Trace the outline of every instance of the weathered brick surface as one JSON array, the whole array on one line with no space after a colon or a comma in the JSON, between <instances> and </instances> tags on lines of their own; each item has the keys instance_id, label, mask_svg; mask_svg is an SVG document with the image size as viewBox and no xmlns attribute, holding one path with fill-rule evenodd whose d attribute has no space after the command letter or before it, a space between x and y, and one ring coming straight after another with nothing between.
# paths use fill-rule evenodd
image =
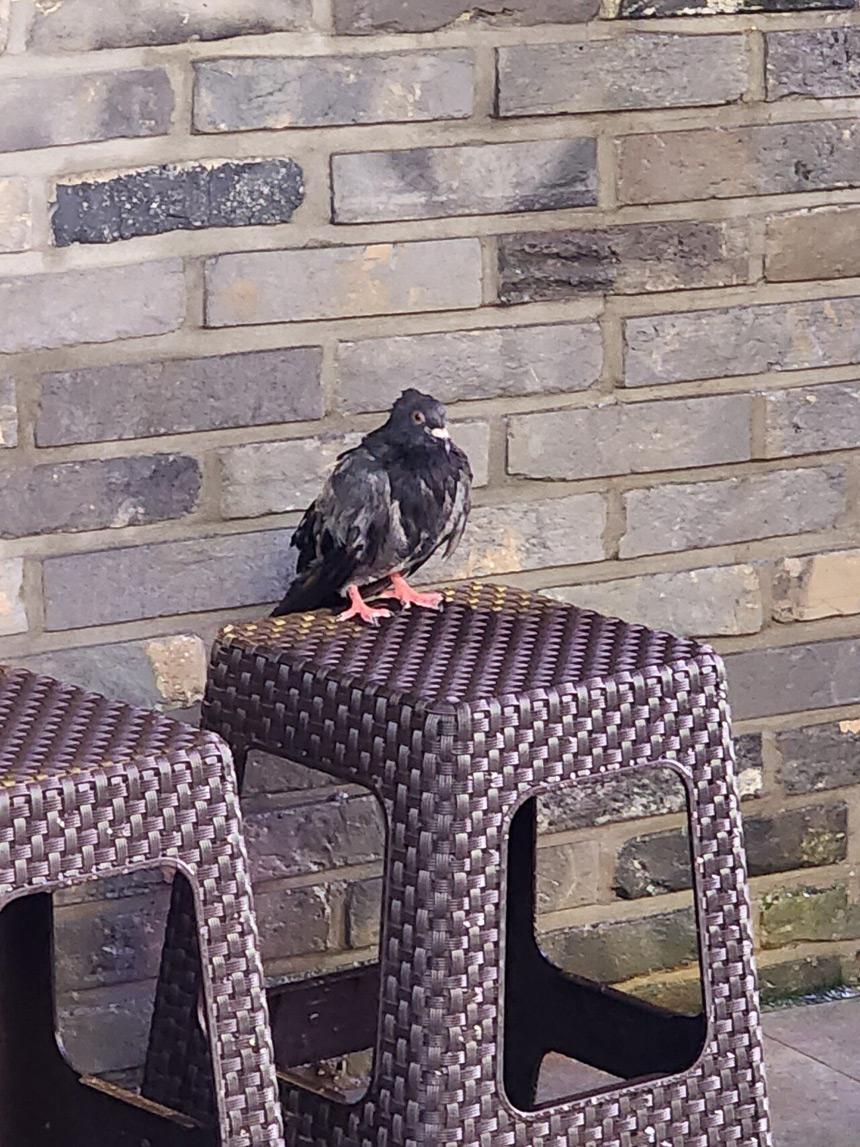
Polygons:
<instances>
[{"instance_id":1,"label":"weathered brick surface","mask_svg":"<svg viewBox=\"0 0 860 1147\"><path fill-rule=\"evenodd\" d=\"M851 939L860 937L860 907L850 901L847 887L843 884L835 884L828 887L808 887L778 890L762 898L761 907L760 941L765 949L782 947L787 944L808 941Z\"/></svg>"},{"instance_id":2,"label":"weathered brick surface","mask_svg":"<svg viewBox=\"0 0 860 1147\"><path fill-rule=\"evenodd\" d=\"M105 243L147 235L155 235L178 230L279 224L289 222L304 197L303 173L297 164L289 158L243 162L200 163L143 168L94 181L59 183L56 189L56 207L51 220L55 242L60 247L75 243Z\"/></svg>"},{"instance_id":3,"label":"weathered brick surface","mask_svg":"<svg viewBox=\"0 0 860 1147\"><path fill-rule=\"evenodd\" d=\"M631 557L648 553L660 553L740 542L757 538L827 529L834 526L844 508L846 474L838 466L817 469L787 470L707 482L673 484L628 492L624 496L627 527L620 544L620 557Z\"/></svg>"},{"instance_id":4,"label":"weathered brick surface","mask_svg":"<svg viewBox=\"0 0 860 1147\"><path fill-rule=\"evenodd\" d=\"M765 277L771 282L838 278L860 276L860 207L845 206L814 209L772 216L767 223L765 262Z\"/></svg>"},{"instance_id":5,"label":"weathered brick surface","mask_svg":"<svg viewBox=\"0 0 860 1147\"><path fill-rule=\"evenodd\" d=\"M789 193L857 186L860 181L860 125L852 119L664 132L623 137L619 142L619 198L622 203L652 203ZM672 171L672 179L666 179L666 171Z\"/></svg>"},{"instance_id":6,"label":"weathered brick surface","mask_svg":"<svg viewBox=\"0 0 860 1147\"><path fill-rule=\"evenodd\" d=\"M0 375L0 449L16 447L18 438L18 420L16 398L16 387L12 377Z\"/></svg>"},{"instance_id":7,"label":"weathered brick surface","mask_svg":"<svg viewBox=\"0 0 860 1147\"><path fill-rule=\"evenodd\" d=\"M481 302L481 254L477 239L453 239L411 243L384 243L361 246L229 254L209 260L206 268L207 324L212 327L295 321L343 316L474 308Z\"/></svg>"},{"instance_id":8,"label":"weathered brick surface","mask_svg":"<svg viewBox=\"0 0 860 1147\"><path fill-rule=\"evenodd\" d=\"M552 961L565 970L599 982L612 983L654 971L680 967L696 959L697 949L694 914L690 908L653 915L642 919L605 922L544 933L541 939L542 946Z\"/></svg>"},{"instance_id":9,"label":"weathered brick surface","mask_svg":"<svg viewBox=\"0 0 860 1147\"><path fill-rule=\"evenodd\" d=\"M155 989L155 980L133 985L125 984L82 992L64 991L57 994L58 1025L64 1051L78 1072L97 1074L139 1067L144 1062L150 1027Z\"/></svg>"},{"instance_id":10,"label":"weathered brick surface","mask_svg":"<svg viewBox=\"0 0 860 1147\"><path fill-rule=\"evenodd\" d=\"M343 154L332 157L333 218L340 223L429 218L442 216L541 211L592 205L597 201L596 141L584 138Z\"/></svg>"},{"instance_id":11,"label":"weathered brick surface","mask_svg":"<svg viewBox=\"0 0 860 1147\"><path fill-rule=\"evenodd\" d=\"M424 32L467 21L509 22L526 25L549 23L577 23L587 21L597 14L600 0L483 0L479 5L463 0L437 0L431 5L421 0L334 0L335 30L340 33L361 35L388 32Z\"/></svg>"},{"instance_id":12,"label":"weathered brick surface","mask_svg":"<svg viewBox=\"0 0 860 1147\"><path fill-rule=\"evenodd\" d=\"M4 509L0 519L0 537L19 537L29 535L138 525L185 516L196 508L201 488L201 472L196 460L187 456L166 454L145 457L40 465L27 469L12 470L4 479Z\"/></svg>"},{"instance_id":13,"label":"weathered brick surface","mask_svg":"<svg viewBox=\"0 0 860 1147\"><path fill-rule=\"evenodd\" d=\"M795 32L773 32L766 35L767 93L769 99L779 99L789 96L803 96L821 98L849 97L860 94L860 28L833 28L816 30L811 29Z\"/></svg>"},{"instance_id":14,"label":"weathered brick surface","mask_svg":"<svg viewBox=\"0 0 860 1147\"><path fill-rule=\"evenodd\" d=\"M318 418L324 413L320 380L321 350L314 346L271 351L88 368L43 374L35 433L39 446L135 438Z\"/></svg>"},{"instance_id":15,"label":"weathered brick surface","mask_svg":"<svg viewBox=\"0 0 860 1147\"><path fill-rule=\"evenodd\" d=\"M279 599L294 568L295 555L289 551L291 529L162 543L50 558L43 565L47 628L62 629L209 610L226 609ZM133 594L128 592L129 585L136 587Z\"/></svg>"},{"instance_id":16,"label":"weathered brick surface","mask_svg":"<svg viewBox=\"0 0 860 1147\"><path fill-rule=\"evenodd\" d=\"M316 886L311 888L279 889L265 887L255 890L254 903L261 936L261 950L264 961L273 962L291 957L324 951L328 948L331 916L331 905L325 887Z\"/></svg>"},{"instance_id":17,"label":"weathered brick surface","mask_svg":"<svg viewBox=\"0 0 860 1147\"><path fill-rule=\"evenodd\" d=\"M22 558L2 558L0 562L0 636L26 632L29 624L23 599L23 581L24 571Z\"/></svg>"},{"instance_id":18,"label":"weathered brick surface","mask_svg":"<svg viewBox=\"0 0 860 1147\"><path fill-rule=\"evenodd\" d=\"M230 37L309 28L311 20L311 0L135 0L135 4L104 5L98 0L65 0L55 6L29 1L28 47L38 52L77 51L135 46L179 43L191 40L216 40Z\"/></svg>"},{"instance_id":19,"label":"weathered brick surface","mask_svg":"<svg viewBox=\"0 0 860 1147\"><path fill-rule=\"evenodd\" d=\"M175 97L166 72L162 67L81 75L60 73L5 79L0 94L0 151L13 151L101 140L165 135L170 129ZM47 107L52 108L52 115L44 114Z\"/></svg>"},{"instance_id":20,"label":"weathered brick surface","mask_svg":"<svg viewBox=\"0 0 860 1147\"><path fill-rule=\"evenodd\" d=\"M170 893L169 884L162 883L151 888L146 896L62 907L57 910L57 942L55 956L57 983L60 990L81 989L154 978L158 972Z\"/></svg>"},{"instance_id":21,"label":"weathered brick surface","mask_svg":"<svg viewBox=\"0 0 860 1147\"><path fill-rule=\"evenodd\" d=\"M721 464L749 459L751 400L748 396L724 396L708 398L615 404L577 410L556 411L511 417L508 423L508 472L534 478L574 479L621 473L636 473Z\"/></svg>"},{"instance_id":22,"label":"weathered brick surface","mask_svg":"<svg viewBox=\"0 0 860 1147\"><path fill-rule=\"evenodd\" d=\"M818 993L841 986L844 980L839 957L811 956L803 959L772 964L759 964L759 989L762 1002L766 1004Z\"/></svg>"},{"instance_id":23,"label":"weathered brick surface","mask_svg":"<svg viewBox=\"0 0 860 1147\"><path fill-rule=\"evenodd\" d=\"M386 409L405 386L415 386L429 391L443 401L579 391L590 387L599 379L603 355L599 328L594 324L559 324L448 332L341 343L338 348L338 406L346 412Z\"/></svg>"},{"instance_id":24,"label":"weathered brick surface","mask_svg":"<svg viewBox=\"0 0 860 1147\"><path fill-rule=\"evenodd\" d=\"M222 500L222 512L226 518L245 517L303 509L316 497L325 478L334 466L339 455L359 443L362 435L355 433L348 435L328 435L314 438L251 444L230 448L220 452ZM451 428L453 438L469 456L477 487L487 484L489 429L487 422L474 421L455 424Z\"/></svg>"},{"instance_id":25,"label":"weathered brick surface","mask_svg":"<svg viewBox=\"0 0 860 1147\"><path fill-rule=\"evenodd\" d=\"M855 0L618 0L618 16L624 18L687 16L710 16L736 13L740 14L764 12L800 12L810 10L847 9L853 8Z\"/></svg>"},{"instance_id":26,"label":"weathered brick surface","mask_svg":"<svg viewBox=\"0 0 860 1147\"><path fill-rule=\"evenodd\" d=\"M144 264L19 277L0 278L0 354L41 348L67 346L77 343L97 343L166 333L177 329L184 321L186 306L185 282L181 260L169 260Z\"/></svg>"},{"instance_id":27,"label":"weathered brick surface","mask_svg":"<svg viewBox=\"0 0 860 1147\"><path fill-rule=\"evenodd\" d=\"M498 111L501 116L552 114L630 108L665 107L729 103L741 98L748 84L746 51L742 37L734 35L686 36L641 33L610 40L593 40L551 45L517 45L498 49Z\"/></svg>"},{"instance_id":28,"label":"weathered brick surface","mask_svg":"<svg viewBox=\"0 0 860 1147\"><path fill-rule=\"evenodd\" d=\"M18 178L1 178L0 183L0 254L26 250L31 245L32 229L32 219L30 207L30 192L26 180Z\"/></svg>"},{"instance_id":29,"label":"weathered brick surface","mask_svg":"<svg viewBox=\"0 0 860 1147\"><path fill-rule=\"evenodd\" d=\"M822 386L767 392L765 396L765 453L770 457L850 449L860 447L860 384L836 384Z\"/></svg>"},{"instance_id":30,"label":"weathered brick surface","mask_svg":"<svg viewBox=\"0 0 860 1147\"><path fill-rule=\"evenodd\" d=\"M755 633L762 627L763 610L759 578L753 565L735 565L683 571L651 574L602 582L553 588L546 591L549 595L572 604L672 632L710 636Z\"/></svg>"},{"instance_id":31,"label":"weathered brick surface","mask_svg":"<svg viewBox=\"0 0 860 1147\"><path fill-rule=\"evenodd\" d=\"M860 681L856 672L857 659L860 655L860 640L852 637L809 644L799 644L729 654L726 659L729 677L733 714L739 719L804 711L860 702Z\"/></svg>"},{"instance_id":32,"label":"weathered brick surface","mask_svg":"<svg viewBox=\"0 0 860 1147\"><path fill-rule=\"evenodd\" d=\"M777 566L773 582L774 618L780 622L808 621L826 617L841 616L860 613L860 550L845 550L783 559Z\"/></svg>"},{"instance_id":33,"label":"weathered brick surface","mask_svg":"<svg viewBox=\"0 0 860 1147\"><path fill-rule=\"evenodd\" d=\"M683 784L675 772L664 767L639 770L603 780L564 786L538 799L538 825L541 832L558 832L681 811L686 806Z\"/></svg>"},{"instance_id":34,"label":"weathered brick surface","mask_svg":"<svg viewBox=\"0 0 860 1147\"><path fill-rule=\"evenodd\" d=\"M860 299L845 298L805 302L734 307L628 319L625 323L625 386L636 386L760 373L772 370L797 370L860 362Z\"/></svg>"},{"instance_id":35,"label":"weathered brick surface","mask_svg":"<svg viewBox=\"0 0 860 1147\"><path fill-rule=\"evenodd\" d=\"M386 55L272 58L268 57L206 61L196 65L194 120L196 130L203 133L398 121L414 121L468 117L473 107L473 58L469 50L449 49L431 53L394 53Z\"/></svg>"},{"instance_id":36,"label":"weathered brick surface","mask_svg":"<svg viewBox=\"0 0 860 1147\"><path fill-rule=\"evenodd\" d=\"M758 876L835 864L845 859L847 854L847 808L842 803L787 810L771 816L746 816L743 822L749 876ZM690 888L692 881L689 840L686 827L634 838L626 843L619 854L614 881L617 893L626 900Z\"/></svg>"},{"instance_id":37,"label":"weathered brick surface","mask_svg":"<svg viewBox=\"0 0 860 1147\"><path fill-rule=\"evenodd\" d=\"M779 779L786 792L803 794L848 786L860 783L860 722L847 720L782 731L777 734L777 745L781 760L778 772Z\"/></svg>"},{"instance_id":38,"label":"weathered brick surface","mask_svg":"<svg viewBox=\"0 0 860 1147\"><path fill-rule=\"evenodd\" d=\"M558 299L589 293L615 292L620 294L675 290L683 288L735 285L748 278L748 236L745 224L718 222L674 222L637 224L601 229L505 235L499 238L499 301L510 304Z\"/></svg>"},{"instance_id":39,"label":"weathered brick surface","mask_svg":"<svg viewBox=\"0 0 860 1147\"><path fill-rule=\"evenodd\" d=\"M599 848L596 841L575 841L539 849L537 853L536 877L537 907L540 913L556 911L597 902L598 897L599 877Z\"/></svg>"},{"instance_id":40,"label":"weathered brick surface","mask_svg":"<svg viewBox=\"0 0 860 1147\"><path fill-rule=\"evenodd\" d=\"M381 878L372 878L349 885L346 906L346 937L347 947L356 950L375 946L379 943L383 882Z\"/></svg>"}]
</instances>

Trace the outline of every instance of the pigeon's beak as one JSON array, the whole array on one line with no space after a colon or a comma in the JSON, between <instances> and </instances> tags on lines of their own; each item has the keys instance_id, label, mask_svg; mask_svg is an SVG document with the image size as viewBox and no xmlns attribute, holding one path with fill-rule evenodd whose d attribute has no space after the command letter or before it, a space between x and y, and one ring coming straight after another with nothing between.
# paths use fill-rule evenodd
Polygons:
<instances>
[{"instance_id":1,"label":"pigeon's beak","mask_svg":"<svg viewBox=\"0 0 860 1147\"><path fill-rule=\"evenodd\" d=\"M450 434L448 429L444 427L439 428L434 428L430 430L431 435L437 439L448 440L450 439Z\"/></svg>"}]
</instances>

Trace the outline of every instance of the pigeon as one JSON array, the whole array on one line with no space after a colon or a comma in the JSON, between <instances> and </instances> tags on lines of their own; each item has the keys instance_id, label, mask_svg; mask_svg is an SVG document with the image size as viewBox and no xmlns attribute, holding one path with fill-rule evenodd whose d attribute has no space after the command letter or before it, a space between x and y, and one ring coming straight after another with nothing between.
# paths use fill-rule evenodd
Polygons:
<instances>
[{"instance_id":1,"label":"pigeon","mask_svg":"<svg viewBox=\"0 0 860 1147\"><path fill-rule=\"evenodd\" d=\"M410 387L396 400L385 424L365 436L359 445L341 454L321 493L306 511L290 542L298 552L296 575L272 617L335 606L348 598L349 607L338 615L339 621L357 618L374 626L392 614L387 608L371 605L364 599L393 598L403 607L441 608L442 595L415 591L406 581L442 546L449 557L462 537L471 506L472 473L467 456L450 438L444 406L431 396Z\"/></svg>"}]
</instances>

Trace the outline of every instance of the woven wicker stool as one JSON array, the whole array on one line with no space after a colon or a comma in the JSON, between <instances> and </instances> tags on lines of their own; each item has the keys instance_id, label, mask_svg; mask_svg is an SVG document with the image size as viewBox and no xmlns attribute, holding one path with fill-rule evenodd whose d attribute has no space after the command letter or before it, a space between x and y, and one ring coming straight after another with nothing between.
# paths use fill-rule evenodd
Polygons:
<instances>
[{"instance_id":1,"label":"woven wicker stool","mask_svg":"<svg viewBox=\"0 0 860 1147\"><path fill-rule=\"evenodd\" d=\"M574 609L525 592L478 585L448 594L443 611L401 613L376 630L320 613L228 626L215 644L204 712L205 725L226 738L240 762L249 749L261 749L370 787L384 807L388 833L379 964L284 987L270 997L277 1058L286 1106L287 1142L301 1147L387 1145L673 1147L766 1147L770 1139L743 852L723 670L719 657L706 646ZM705 1007L703 1017L678 1016L552 967L534 939L535 795L659 763L678 774L688 794ZM313 1093L288 1077L290 1066L370 1046L376 1048L371 1084L363 1101L350 1105ZM612 1088L534 1110L534 1092L540 1060L556 1050L624 1079Z\"/></svg>"},{"instance_id":2,"label":"woven wicker stool","mask_svg":"<svg viewBox=\"0 0 860 1147\"><path fill-rule=\"evenodd\" d=\"M228 752L218 738L147 711L123 705L24 671L0 668L0 953L0 1141L4 1147L139 1147L281 1145L281 1116L233 769ZM201 1010L209 1032L216 1085L212 1106L218 1115L208 1130L96 1079L82 1079L61 1055L55 1035L52 971L51 892L88 880L131 873L152 866L171 867L188 879L173 882L193 890L200 925L191 934L204 953Z\"/></svg>"}]
</instances>

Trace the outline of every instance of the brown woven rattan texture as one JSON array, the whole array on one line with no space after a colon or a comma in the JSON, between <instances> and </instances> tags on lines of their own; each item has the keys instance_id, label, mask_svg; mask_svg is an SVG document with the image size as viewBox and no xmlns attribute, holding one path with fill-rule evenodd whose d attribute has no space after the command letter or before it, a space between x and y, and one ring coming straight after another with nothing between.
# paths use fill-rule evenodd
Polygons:
<instances>
[{"instance_id":1,"label":"brown woven rattan texture","mask_svg":"<svg viewBox=\"0 0 860 1147\"><path fill-rule=\"evenodd\" d=\"M227 626L215 643L204 711L205 726L225 736L240 763L249 748L263 749L369 786L384 804L388 833L379 978L381 1000L372 1081L365 1099L351 1107L285 1084L287 1141L297 1146L393 1144L647 1147L766 1147L770 1138L740 819L722 662L708 647L503 587L474 585L448 594L442 613L415 611L398 615L375 630L322 612ZM519 918L533 909L533 832L523 817L527 799L561 786L668 762L688 788L706 1013L693 1054L680 1060L670 1048L652 1076L678 1060L669 1076L647 1079L640 1053L628 1057L625 1085L533 1111L514 1061L577 1040L566 1036L592 1020L582 1059L595 1047L626 1043L610 1012L599 1008L613 996L552 978ZM635 1034L638 1023L662 1032L676 1021L654 1009L633 1010L618 999L615 1015ZM543 987L530 1005L525 987L514 991L513 952L527 953L517 966ZM560 1033L541 1039L541 1024Z\"/></svg>"},{"instance_id":2,"label":"brown woven rattan texture","mask_svg":"<svg viewBox=\"0 0 860 1147\"><path fill-rule=\"evenodd\" d=\"M0 908L22 896L50 892L86 880L123 874L154 865L175 866L187 879L197 905L193 934L203 952L204 1016L211 1036L212 1066L206 1065L207 1080L214 1074L222 1145L281 1144L282 1130L263 981L233 767L228 751L218 738L153 713L129 707L28 672L0 668ZM167 1031L161 1045L163 1068L172 1070Z\"/></svg>"}]
</instances>

